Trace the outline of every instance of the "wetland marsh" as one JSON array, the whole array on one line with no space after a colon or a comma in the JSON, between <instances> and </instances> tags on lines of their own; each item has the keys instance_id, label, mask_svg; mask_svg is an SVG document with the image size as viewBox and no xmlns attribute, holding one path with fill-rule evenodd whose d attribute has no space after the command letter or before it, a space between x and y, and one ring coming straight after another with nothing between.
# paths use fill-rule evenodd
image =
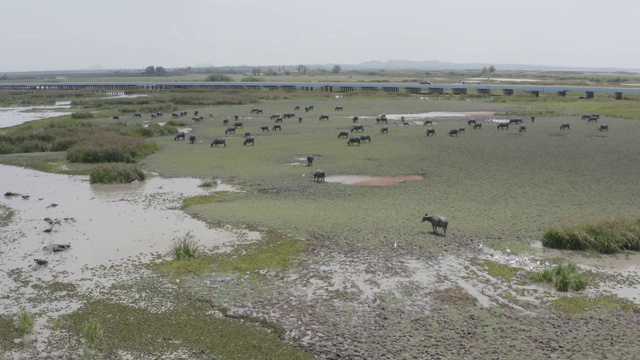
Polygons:
<instances>
[{"instance_id":1,"label":"wetland marsh","mask_svg":"<svg viewBox=\"0 0 640 360\"><path fill-rule=\"evenodd\" d=\"M530 358L633 358L640 348L637 337L640 296L637 255L595 256L540 248L541 233L548 227L609 217L637 217L640 206L640 167L633 166L640 148L638 119L607 112L614 100L570 101L459 99L422 99L416 96L360 95L301 97L286 95L247 104L179 107L206 115L203 123L186 122L197 142L175 141L173 136L153 137L160 149L140 161L145 170L159 174L142 184L90 185L86 179L3 167L2 190L31 194L30 199L3 198L2 206L15 212L0 233L3 283L0 322L10 324L20 305L36 316L35 339L20 338L8 325L0 335L0 346L6 358L48 355L61 358L90 354L128 358L251 359L261 354L270 359L518 358L525 351ZM581 292L566 294L529 280L529 275L569 258L588 274L589 286ZM195 262L175 262L166 256L173 240L190 231L209 254ZM350 129L355 115L373 141L352 147L336 136ZM83 327L92 318L103 326L105 342L87 354ZM42 247L52 242L71 242L70 251L56 255L45 268L34 267L33 258L43 256ZM273 125L270 115L310 105L316 110L282 121L282 131L262 132L261 127ZM420 219L425 212L446 215L450 222L446 237L435 235ZM522 134L517 127L498 131L493 120L537 116ZM45 235L39 225L53 209L58 217L76 219ZM219 196L198 185L205 179L215 179L233 188ZM223 118L237 115L244 126L235 134L224 134ZM151 120L127 113L119 121L132 126ZM599 125L580 120L581 114L599 109ZM375 117L387 113L389 132L381 135ZM427 137L421 119L433 119L437 136ZM353 181L385 178L384 186L357 186ZM315 183L311 175L319 167L327 173L327 182ZM31 154L28 162L52 161L52 155ZM255 146L242 146L245 131L255 137ZM227 147L211 148L212 139L226 137ZM0 161L15 164L17 155L1 155ZM316 156L312 168L301 164L309 154ZM466 121L473 118L484 125L476 131ZM447 136L450 129L466 129L459 137ZM113 122L104 116L89 120L97 124ZM253 107L263 108L264 115L249 114ZM599 132L596 126L607 123L611 131ZM570 131L559 130L562 123L571 123ZM320 114L329 114L329 121L319 121ZM44 207L53 202L60 204L54 209ZM401 115L411 122L402 126Z\"/></svg>"}]
</instances>

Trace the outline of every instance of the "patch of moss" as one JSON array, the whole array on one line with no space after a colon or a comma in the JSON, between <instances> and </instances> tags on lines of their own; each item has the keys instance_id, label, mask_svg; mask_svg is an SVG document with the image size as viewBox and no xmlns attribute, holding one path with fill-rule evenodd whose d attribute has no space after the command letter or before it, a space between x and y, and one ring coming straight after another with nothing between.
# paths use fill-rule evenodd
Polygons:
<instances>
[{"instance_id":1,"label":"patch of moss","mask_svg":"<svg viewBox=\"0 0 640 360\"><path fill-rule=\"evenodd\" d=\"M15 214L15 211L6 205L0 204L0 227L4 227L8 225L12 220Z\"/></svg>"},{"instance_id":2,"label":"patch of moss","mask_svg":"<svg viewBox=\"0 0 640 360\"><path fill-rule=\"evenodd\" d=\"M296 349L290 344L281 340L276 332L271 328L266 329L261 325L268 325L263 321L248 321L248 317L234 318L211 314L220 311L208 303L180 296L180 299L174 299L178 305L163 312L153 312L118 303L113 303L103 300L90 301L72 314L64 316L65 320L61 325L61 330L71 336L66 342L69 347L81 348L87 324L92 321L100 324L104 334L104 340L94 350L99 355L113 355L120 351L125 351L135 357L160 357L166 354L179 351L201 358L250 359L265 358L266 353L272 359L313 359L312 355Z\"/></svg>"},{"instance_id":3,"label":"patch of moss","mask_svg":"<svg viewBox=\"0 0 640 360\"><path fill-rule=\"evenodd\" d=\"M516 277L517 273L522 270L522 268L509 266L495 261L489 260L484 260L483 263L486 268L489 275L493 277L498 277L503 279L508 282L512 280Z\"/></svg>"},{"instance_id":4,"label":"patch of moss","mask_svg":"<svg viewBox=\"0 0 640 360\"><path fill-rule=\"evenodd\" d=\"M0 349L7 351L18 348L21 346L19 343L14 342L14 340L21 337L19 331L15 325L15 320L13 317L6 315L2 315L0 318Z\"/></svg>"},{"instance_id":5,"label":"patch of moss","mask_svg":"<svg viewBox=\"0 0 640 360\"><path fill-rule=\"evenodd\" d=\"M146 267L167 274L180 276L187 275L200 275L212 271L230 273L254 273L259 270L269 269L275 271L281 271L291 267L298 256L308 250L310 245L306 242L296 238L284 235L274 231L266 231L263 235L263 240L255 244L248 245L237 248L229 254L217 254L201 256L193 259L183 260L172 260L146 265Z\"/></svg>"},{"instance_id":6,"label":"patch of moss","mask_svg":"<svg viewBox=\"0 0 640 360\"><path fill-rule=\"evenodd\" d=\"M462 288L463 287L457 286L454 286L438 291L434 293L434 298L446 304L461 307L473 307L476 303L476 299Z\"/></svg>"},{"instance_id":7,"label":"patch of moss","mask_svg":"<svg viewBox=\"0 0 640 360\"><path fill-rule=\"evenodd\" d=\"M594 298L565 296L559 298L552 301L552 303L557 311L561 311L571 313L582 313L602 308L627 312L640 313L640 307L631 301L626 299L622 299L612 295L603 295Z\"/></svg>"},{"instance_id":8,"label":"patch of moss","mask_svg":"<svg viewBox=\"0 0 640 360\"><path fill-rule=\"evenodd\" d=\"M204 195L200 195L189 197L185 197L183 200L182 207L183 209L191 206L211 204L211 203L225 201L231 199L235 194L231 192L223 191L221 192L215 192L210 194Z\"/></svg>"}]
</instances>

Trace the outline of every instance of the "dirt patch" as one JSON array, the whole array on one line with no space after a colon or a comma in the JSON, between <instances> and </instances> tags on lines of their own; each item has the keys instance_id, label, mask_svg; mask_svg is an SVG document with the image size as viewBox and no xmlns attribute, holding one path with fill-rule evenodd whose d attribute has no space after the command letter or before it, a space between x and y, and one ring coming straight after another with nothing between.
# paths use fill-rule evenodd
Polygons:
<instances>
[{"instance_id":1,"label":"dirt patch","mask_svg":"<svg viewBox=\"0 0 640 360\"><path fill-rule=\"evenodd\" d=\"M350 175L339 175L335 176L330 176L325 179L326 182L347 184L352 185L377 186L388 186L407 181L419 180L423 180L423 176L416 175L406 176L372 176Z\"/></svg>"}]
</instances>

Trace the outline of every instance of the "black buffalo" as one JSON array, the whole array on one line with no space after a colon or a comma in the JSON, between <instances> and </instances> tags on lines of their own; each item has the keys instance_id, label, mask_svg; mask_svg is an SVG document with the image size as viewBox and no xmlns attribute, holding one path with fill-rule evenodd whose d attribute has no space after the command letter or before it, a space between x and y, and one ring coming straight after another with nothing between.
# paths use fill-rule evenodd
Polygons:
<instances>
[{"instance_id":1,"label":"black buffalo","mask_svg":"<svg viewBox=\"0 0 640 360\"><path fill-rule=\"evenodd\" d=\"M570 128L570 124L566 123L565 124L561 124L560 129L562 130L566 129L569 130Z\"/></svg>"},{"instance_id":2,"label":"black buffalo","mask_svg":"<svg viewBox=\"0 0 640 360\"><path fill-rule=\"evenodd\" d=\"M308 155L306 159L307 161L307 166L311 166L315 158L313 155L309 155L309 157Z\"/></svg>"},{"instance_id":3,"label":"black buffalo","mask_svg":"<svg viewBox=\"0 0 640 360\"><path fill-rule=\"evenodd\" d=\"M361 135L360 138L361 142L368 142L370 143L371 141L371 139L370 135Z\"/></svg>"},{"instance_id":4,"label":"black buffalo","mask_svg":"<svg viewBox=\"0 0 640 360\"><path fill-rule=\"evenodd\" d=\"M250 137L248 137L244 140L243 145L249 145L253 146L254 144L254 138Z\"/></svg>"},{"instance_id":5,"label":"black buffalo","mask_svg":"<svg viewBox=\"0 0 640 360\"><path fill-rule=\"evenodd\" d=\"M353 124L354 123L357 123L359 119L358 116L354 116L352 119Z\"/></svg>"},{"instance_id":6,"label":"black buffalo","mask_svg":"<svg viewBox=\"0 0 640 360\"><path fill-rule=\"evenodd\" d=\"M384 126L380 128L380 132L384 134L387 133L388 133L388 127L386 126Z\"/></svg>"},{"instance_id":7,"label":"black buffalo","mask_svg":"<svg viewBox=\"0 0 640 360\"><path fill-rule=\"evenodd\" d=\"M338 138L343 138L345 139L349 137L349 133L345 131L343 131L339 133Z\"/></svg>"},{"instance_id":8,"label":"black buffalo","mask_svg":"<svg viewBox=\"0 0 640 360\"><path fill-rule=\"evenodd\" d=\"M476 123L475 125L474 123L473 129L481 129L482 125L481 123Z\"/></svg>"},{"instance_id":9,"label":"black buffalo","mask_svg":"<svg viewBox=\"0 0 640 360\"><path fill-rule=\"evenodd\" d=\"M323 170L317 169L313 174L314 180L318 182L324 182L325 180L325 173Z\"/></svg>"},{"instance_id":10,"label":"black buffalo","mask_svg":"<svg viewBox=\"0 0 640 360\"><path fill-rule=\"evenodd\" d=\"M508 129L509 127L509 123L503 122L504 123L500 123L497 125L497 129Z\"/></svg>"},{"instance_id":11,"label":"black buffalo","mask_svg":"<svg viewBox=\"0 0 640 360\"><path fill-rule=\"evenodd\" d=\"M118 116L112 116L112 119L116 120L114 119L120 119L120 117Z\"/></svg>"},{"instance_id":12,"label":"black buffalo","mask_svg":"<svg viewBox=\"0 0 640 360\"><path fill-rule=\"evenodd\" d=\"M243 128L243 123L241 122L236 122L232 125L236 128Z\"/></svg>"},{"instance_id":13,"label":"black buffalo","mask_svg":"<svg viewBox=\"0 0 640 360\"><path fill-rule=\"evenodd\" d=\"M269 127L267 126L262 126L260 127L263 132L267 131L266 132L270 131L269 130Z\"/></svg>"},{"instance_id":14,"label":"black buffalo","mask_svg":"<svg viewBox=\"0 0 640 360\"><path fill-rule=\"evenodd\" d=\"M225 148L226 146L226 140L221 138L217 138L216 140L215 138L211 144L211 147L218 147L220 145L224 145Z\"/></svg>"},{"instance_id":15,"label":"black buffalo","mask_svg":"<svg viewBox=\"0 0 640 360\"><path fill-rule=\"evenodd\" d=\"M450 129L449 136L455 136L457 137L459 132L458 129L452 129L451 131Z\"/></svg>"},{"instance_id":16,"label":"black buffalo","mask_svg":"<svg viewBox=\"0 0 640 360\"><path fill-rule=\"evenodd\" d=\"M597 129L600 131L608 131L609 129L607 124L603 124Z\"/></svg>"},{"instance_id":17,"label":"black buffalo","mask_svg":"<svg viewBox=\"0 0 640 360\"><path fill-rule=\"evenodd\" d=\"M475 119L471 119L469 120L468 121L468 125L474 125L476 124L476 120Z\"/></svg>"},{"instance_id":18,"label":"black buffalo","mask_svg":"<svg viewBox=\"0 0 640 360\"><path fill-rule=\"evenodd\" d=\"M141 113L135 113L134 116L134 118L140 118L141 117Z\"/></svg>"},{"instance_id":19,"label":"black buffalo","mask_svg":"<svg viewBox=\"0 0 640 360\"><path fill-rule=\"evenodd\" d=\"M274 126L273 124L272 131L274 131L282 130L282 128L280 124L275 124Z\"/></svg>"},{"instance_id":20,"label":"black buffalo","mask_svg":"<svg viewBox=\"0 0 640 360\"><path fill-rule=\"evenodd\" d=\"M427 129L426 132L426 136L435 136L436 134L436 133L435 129Z\"/></svg>"},{"instance_id":21,"label":"black buffalo","mask_svg":"<svg viewBox=\"0 0 640 360\"><path fill-rule=\"evenodd\" d=\"M355 145L360 146L361 142L361 141L360 137L352 137L348 140L347 144L350 146Z\"/></svg>"},{"instance_id":22,"label":"black buffalo","mask_svg":"<svg viewBox=\"0 0 640 360\"><path fill-rule=\"evenodd\" d=\"M235 133L236 129L235 127L229 127L225 130L225 134L231 133Z\"/></svg>"},{"instance_id":23,"label":"black buffalo","mask_svg":"<svg viewBox=\"0 0 640 360\"><path fill-rule=\"evenodd\" d=\"M433 125L433 121L431 120L425 120L423 123L423 125Z\"/></svg>"},{"instance_id":24,"label":"black buffalo","mask_svg":"<svg viewBox=\"0 0 640 360\"><path fill-rule=\"evenodd\" d=\"M337 106L336 108L335 106L335 111L342 111L344 110L342 106Z\"/></svg>"},{"instance_id":25,"label":"black buffalo","mask_svg":"<svg viewBox=\"0 0 640 360\"><path fill-rule=\"evenodd\" d=\"M327 115L321 115L319 118L319 120L329 120L329 116Z\"/></svg>"},{"instance_id":26,"label":"black buffalo","mask_svg":"<svg viewBox=\"0 0 640 360\"><path fill-rule=\"evenodd\" d=\"M195 144L196 142L196 137L195 135L191 135L189 139L190 143L191 144Z\"/></svg>"},{"instance_id":27,"label":"black buffalo","mask_svg":"<svg viewBox=\"0 0 640 360\"><path fill-rule=\"evenodd\" d=\"M523 132L527 130L526 126L524 125L520 125L519 130L519 132Z\"/></svg>"},{"instance_id":28,"label":"black buffalo","mask_svg":"<svg viewBox=\"0 0 640 360\"><path fill-rule=\"evenodd\" d=\"M354 125L356 126L352 126L350 132L364 132L364 126L362 125Z\"/></svg>"},{"instance_id":29,"label":"black buffalo","mask_svg":"<svg viewBox=\"0 0 640 360\"><path fill-rule=\"evenodd\" d=\"M175 136L174 141L177 140L185 140L185 138L186 134L184 132L180 132Z\"/></svg>"},{"instance_id":30,"label":"black buffalo","mask_svg":"<svg viewBox=\"0 0 640 360\"><path fill-rule=\"evenodd\" d=\"M437 228L439 227L443 229L443 233L445 237L448 224L448 222L447 218L442 216L436 215L431 215L425 214L422 219L422 223L427 221L431 223L433 229L433 233L437 234Z\"/></svg>"}]
</instances>

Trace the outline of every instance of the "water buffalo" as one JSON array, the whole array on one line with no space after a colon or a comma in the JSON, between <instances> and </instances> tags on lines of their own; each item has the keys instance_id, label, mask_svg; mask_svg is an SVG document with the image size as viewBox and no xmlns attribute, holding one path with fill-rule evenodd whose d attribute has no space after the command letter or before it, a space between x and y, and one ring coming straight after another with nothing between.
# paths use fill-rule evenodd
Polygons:
<instances>
[{"instance_id":1,"label":"water buffalo","mask_svg":"<svg viewBox=\"0 0 640 360\"><path fill-rule=\"evenodd\" d=\"M388 133L388 127L386 126L384 126L380 128L380 132L383 134Z\"/></svg>"},{"instance_id":2,"label":"water buffalo","mask_svg":"<svg viewBox=\"0 0 640 360\"><path fill-rule=\"evenodd\" d=\"M445 237L448 224L448 220L445 217L437 215L431 215L425 214L422 219L422 223L427 221L431 223L433 229L433 233L437 234L437 228L439 227L443 229L443 233Z\"/></svg>"},{"instance_id":3,"label":"water buffalo","mask_svg":"<svg viewBox=\"0 0 640 360\"><path fill-rule=\"evenodd\" d=\"M282 128L280 124L275 124L274 126L273 124L272 131L274 131L282 130Z\"/></svg>"},{"instance_id":4,"label":"water buffalo","mask_svg":"<svg viewBox=\"0 0 640 360\"><path fill-rule=\"evenodd\" d=\"M141 113L135 113L134 116L134 118L141 118Z\"/></svg>"},{"instance_id":5,"label":"water buffalo","mask_svg":"<svg viewBox=\"0 0 640 360\"><path fill-rule=\"evenodd\" d=\"M325 120L329 120L329 116L327 115L321 115L319 118L320 121Z\"/></svg>"},{"instance_id":6,"label":"water buffalo","mask_svg":"<svg viewBox=\"0 0 640 360\"><path fill-rule=\"evenodd\" d=\"M117 116L112 116L112 119L116 120L114 119L120 119L120 117L116 115Z\"/></svg>"},{"instance_id":7,"label":"water buffalo","mask_svg":"<svg viewBox=\"0 0 640 360\"><path fill-rule=\"evenodd\" d=\"M388 118L387 120L386 114L382 114L376 118L376 123L388 123Z\"/></svg>"},{"instance_id":8,"label":"water buffalo","mask_svg":"<svg viewBox=\"0 0 640 360\"><path fill-rule=\"evenodd\" d=\"M609 129L607 124L603 124L597 129L600 131L608 131L608 129Z\"/></svg>"},{"instance_id":9,"label":"water buffalo","mask_svg":"<svg viewBox=\"0 0 640 360\"><path fill-rule=\"evenodd\" d=\"M338 138L343 138L345 139L349 137L349 133L345 131L343 131L339 133Z\"/></svg>"},{"instance_id":10,"label":"water buffalo","mask_svg":"<svg viewBox=\"0 0 640 360\"><path fill-rule=\"evenodd\" d=\"M239 115L237 114L234 115L234 120L238 121L237 120L239 119Z\"/></svg>"},{"instance_id":11,"label":"water buffalo","mask_svg":"<svg viewBox=\"0 0 640 360\"><path fill-rule=\"evenodd\" d=\"M426 132L426 136L435 136L436 134L436 133L435 129L427 129Z\"/></svg>"},{"instance_id":12,"label":"water buffalo","mask_svg":"<svg viewBox=\"0 0 640 360\"><path fill-rule=\"evenodd\" d=\"M354 123L357 123L359 119L358 116L354 116L352 119L353 124Z\"/></svg>"},{"instance_id":13,"label":"water buffalo","mask_svg":"<svg viewBox=\"0 0 640 360\"><path fill-rule=\"evenodd\" d=\"M356 126L352 126L350 132L364 132L364 126L362 125L354 125Z\"/></svg>"},{"instance_id":14,"label":"water buffalo","mask_svg":"<svg viewBox=\"0 0 640 360\"><path fill-rule=\"evenodd\" d=\"M433 121L431 120L425 120L423 123L423 125L433 125Z\"/></svg>"},{"instance_id":15,"label":"water buffalo","mask_svg":"<svg viewBox=\"0 0 640 360\"><path fill-rule=\"evenodd\" d=\"M236 122L232 125L236 128L243 128L243 123L241 122Z\"/></svg>"},{"instance_id":16,"label":"water buffalo","mask_svg":"<svg viewBox=\"0 0 640 360\"><path fill-rule=\"evenodd\" d=\"M174 141L177 140L185 140L185 138L186 134L184 132L180 132L175 136Z\"/></svg>"},{"instance_id":17,"label":"water buffalo","mask_svg":"<svg viewBox=\"0 0 640 360\"><path fill-rule=\"evenodd\" d=\"M262 126L260 127L263 132L269 132L269 126Z\"/></svg>"},{"instance_id":18,"label":"water buffalo","mask_svg":"<svg viewBox=\"0 0 640 360\"><path fill-rule=\"evenodd\" d=\"M497 126L498 131L499 130L502 129L508 129L509 127L509 123L505 122L501 123L500 122Z\"/></svg>"},{"instance_id":19,"label":"water buffalo","mask_svg":"<svg viewBox=\"0 0 640 360\"><path fill-rule=\"evenodd\" d=\"M277 118L282 117L278 114L274 114L270 116L270 119L273 120Z\"/></svg>"},{"instance_id":20,"label":"water buffalo","mask_svg":"<svg viewBox=\"0 0 640 360\"><path fill-rule=\"evenodd\" d=\"M338 106L333 110L338 111L342 111L344 110L342 106Z\"/></svg>"},{"instance_id":21,"label":"water buffalo","mask_svg":"<svg viewBox=\"0 0 640 360\"><path fill-rule=\"evenodd\" d=\"M195 110L197 111L194 111L194 116L196 116L196 118L199 114L199 111Z\"/></svg>"},{"instance_id":22,"label":"water buffalo","mask_svg":"<svg viewBox=\"0 0 640 360\"><path fill-rule=\"evenodd\" d=\"M195 144L196 142L196 137L195 135L191 135L189 139L190 143L191 144Z\"/></svg>"},{"instance_id":23,"label":"water buffalo","mask_svg":"<svg viewBox=\"0 0 640 360\"><path fill-rule=\"evenodd\" d=\"M471 119L469 120L468 121L468 125L474 125L476 124L476 120L475 119Z\"/></svg>"},{"instance_id":24,"label":"water buffalo","mask_svg":"<svg viewBox=\"0 0 640 360\"><path fill-rule=\"evenodd\" d=\"M163 117L163 113L161 112L156 112L156 116L159 117Z\"/></svg>"},{"instance_id":25,"label":"water buffalo","mask_svg":"<svg viewBox=\"0 0 640 360\"><path fill-rule=\"evenodd\" d=\"M294 111L299 110L300 110L300 106L295 106L294 109Z\"/></svg>"},{"instance_id":26,"label":"water buffalo","mask_svg":"<svg viewBox=\"0 0 640 360\"><path fill-rule=\"evenodd\" d=\"M481 123L476 123L473 127L473 129L481 129L482 125Z\"/></svg>"},{"instance_id":27,"label":"water buffalo","mask_svg":"<svg viewBox=\"0 0 640 360\"><path fill-rule=\"evenodd\" d=\"M588 120L586 121L589 122L597 122L599 118L595 116L590 116Z\"/></svg>"},{"instance_id":28,"label":"water buffalo","mask_svg":"<svg viewBox=\"0 0 640 360\"><path fill-rule=\"evenodd\" d=\"M264 112L260 109L258 108L254 108L249 112L251 113L260 114Z\"/></svg>"},{"instance_id":29,"label":"water buffalo","mask_svg":"<svg viewBox=\"0 0 640 360\"><path fill-rule=\"evenodd\" d=\"M298 122L301 123L303 119L302 117L299 117Z\"/></svg>"},{"instance_id":30,"label":"water buffalo","mask_svg":"<svg viewBox=\"0 0 640 360\"><path fill-rule=\"evenodd\" d=\"M306 159L307 161L307 166L311 166L315 158L313 155L309 155L309 157L308 155Z\"/></svg>"},{"instance_id":31,"label":"water buffalo","mask_svg":"<svg viewBox=\"0 0 640 360\"><path fill-rule=\"evenodd\" d=\"M465 133L465 128L459 128L458 131L459 134L464 133Z\"/></svg>"},{"instance_id":32,"label":"water buffalo","mask_svg":"<svg viewBox=\"0 0 640 360\"><path fill-rule=\"evenodd\" d=\"M531 122L533 123L535 119L535 116L531 116Z\"/></svg>"},{"instance_id":33,"label":"water buffalo","mask_svg":"<svg viewBox=\"0 0 640 360\"><path fill-rule=\"evenodd\" d=\"M275 123L281 123L283 122L283 118L282 117L278 117L275 119Z\"/></svg>"},{"instance_id":34,"label":"water buffalo","mask_svg":"<svg viewBox=\"0 0 640 360\"><path fill-rule=\"evenodd\" d=\"M253 146L254 144L254 138L250 137L248 137L244 140L243 145L249 145Z\"/></svg>"},{"instance_id":35,"label":"water buffalo","mask_svg":"<svg viewBox=\"0 0 640 360\"><path fill-rule=\"evenodd\" d=\"M360 137L350 137L347 143L350 146L355 145L360 146L361 142L361 141Z\"/></svg>"},{"instance_id":36,"label":"water buffalo","mask_svg":"<svg viewBox=\"0 0 640 360\"><path fill-rule=\"evenodd\" d=\"M225 134L234 133L235 135L236 128L234 127L229 127L225 130Z\"/></svg>"},{"instance_id":37,"label":"water buffalo","mask_svg":"<svg viewBox=\"0 0 640 360\"><path fill-rule=\"evenodd\" d=\"M561 123L560 129L563 130L567 129L568 131L570 128L570 124L566 123L562 124Z\"/></svg>"},{"instance_id":38,"label":"water buffalo","mask_svg":"<svg viewBox=\"0 0 640 360\"><path fill-rule=\"evenodd\" d=\"M313 173L313 177L315 181L320 182L324 182L325 180L325 172L322 170L318 169Z\"/></svg>"},{"instance_id":39,"label":"water buffalo","mask_svg":"<svg viewBox=\"0 0 640 360\"><path fill-rule=\"evenodd\" d=\"M245 138L251 137L251 133L249 132L245 132L244 135Z\"/></svg>"},{"instance_id":40,"label":"water buffalo","mask_svg":"<svg viewBox=\"0 0 640 360\"><path fill-rule=\"evenodd\" d=\"M509 124L520 124L522 123L522 119L520 118L509 119Z\"/></svg>"},{"instance_id":41,"label":"water buffalo","mask_svg":"<svg viewBox=\"0 0 640 360\"><path fill-rule=\"evenodd\" d=\"M585 114L583 115L582 115L581 119L583 120L587 120L592 116L589 114Z\"/></svg>"},{"instance_id":42,"label":"water buffalo","mask_svg":"<svg viewBox=\"0 0 640 360\"><path fill-rule=\"evenodd\" d=\"M223 121L223 125L227 125L229 124L229 120L228 118L224 118Z\"/></svg>"},{"instance_id":43,"label":"water buffalo","mask_svg":"<svg viewBox=\"0 0 640 360\"><path fill-rule=\"evenodd\" d=\"M225 148L226 146L226 139L218 138L216 139L214 139L211 144L211 147L218 147L220 145L224 145Z\"/></svg>"},{"instance_id":44,"label":"water buffalo","mask_svg":"<svg viewBox=\"0 0 640 360\"><path fill-rule=\"evenodd\" d=\"M284 118L286 119L295 117L295 113L286 113L283 115L283 119Z\"/></svg>"},{"instance_id":45,"label":"water buffalo","mask_svg":"<svg viewBox=\"0 0 640 360\"><path fill-rule=\"evenodd\" d=\"M524 125L520 125L519 130L519 132L523 132L527 130L526 126Z\"/></svg>"},{"instance_id":46,"label":"water buffalo","mask_svg":"<svg viewBox=\"0 0 640 360\"><path fill-rule=\"evenodd\" d=\"M180 117L188 115L188 112L187 111L183 111L179 113Z\"/></svg>"},{"instance_id":47,"label":"water buffalo","mask_svg":"<svg viewBox=\"0 0 640 360\"><path fill-rule=\"evenodd\" d=\"M459 132L458 129L452 129L451 131L450 129L449 136L455 136L457 137Z\"/></svg>"},{"instance_id":48,"label":"water buffalo","mask_svg":"<svg viewBox=\"0 0 640 360\"><path fill-rule=\"evenodd\" d=\"M362 143L367 142L371 143L371 139L370 135L362 135L361 134L360 139Z\"/></svg>"},{"instance_id":49,"label":"water buffalo","mask_svg":"<svg viewBox=\"0 0 640 360\"><path fill-rule=\"evenodd\" d=\"M172 118L178 118L179 117L178 113L174 113L176 112L172 113Z\"/></svg>"},{"instance_id":50,"label":"water buffalo","mask_svg":"<svg viewBox=\"0 0 640 360\"><path fill-rule=\"evenodd\" d=\"M156 119L157 116L155 114L151 114L151 119Z\"/></svg>"}]
</instances>

